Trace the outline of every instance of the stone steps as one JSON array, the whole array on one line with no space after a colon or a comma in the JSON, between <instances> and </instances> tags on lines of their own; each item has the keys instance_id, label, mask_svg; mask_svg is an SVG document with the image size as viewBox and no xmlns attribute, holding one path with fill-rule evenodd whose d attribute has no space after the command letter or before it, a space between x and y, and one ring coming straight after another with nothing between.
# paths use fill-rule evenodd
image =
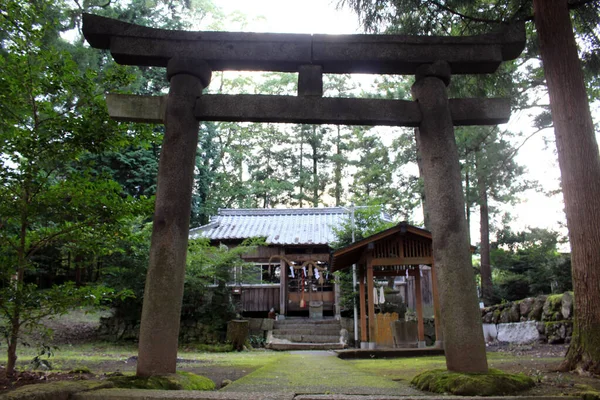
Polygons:
<instances>
[{"instance_id":1,"label":"stone steps","mask_svg":"<svg viewBox=\"0 0 600 400\"><path fill-rule=\"evenodd\" d=\"M284 335L273 333L273 337L277 339L286 340L295 343L335 343L340 341L340 335L324 335Z\"/></svg>"},{"instance_id":2,"label":"stone steps","mask_svg":"<svg viewBox=\"0 0 600 400\"><path fill-rule=\"evenodd\" d=\"M276 321L274 327L267 340L267 348L278 350L319 350L342 349L346 346L341 335L341 326L339 321L334 319L324 319L320 320L304 318L291 318L286 320Z\"/></svg>"},{"instance_id":3,"label":"stone steps","mask_svg":"<svg viewBox=\"0 0 600 400\"><path fill-rule=\"evenodd\" d=\"M272 342L267 345L268 349L284 351L309 350L339 350L344 349L347 345L340 343L284 343Z\"/></svg>"},{"instance_id":4,"label":"stone steps","mask_svg":"<svg viewBox=\"0 0 600 400\"><path fill-rule=\"evenodd\" d=\"M336 327L332 327L324 329L323 328L315 330L316 329L311 329L304 327L294 329L294 328L291 329L287 327L284 329L277 329L273 331L280 335L328 335L332 336L336 335L339 336L340 332L340 326Z\"/></svg>"}]
</instances>

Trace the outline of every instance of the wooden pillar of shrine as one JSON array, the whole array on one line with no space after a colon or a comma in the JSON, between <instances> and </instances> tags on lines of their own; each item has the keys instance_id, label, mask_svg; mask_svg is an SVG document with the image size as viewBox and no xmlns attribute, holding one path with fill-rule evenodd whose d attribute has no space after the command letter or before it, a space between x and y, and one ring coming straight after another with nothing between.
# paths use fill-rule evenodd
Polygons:
<instances>
[{"instance_id":1,"label":"wooden pillar of shrine","mask_svg":"<svg viewBox=\"0 0 600 400\"><path fill-rule=\"evenodd\" d=\"M365 278L365 267L361 264L359 267L359 296L360 316L361 348L366 348L368 340L367 325L367 315L365 307L366 303Z\"/></svg>"},{"instance_id":2,"label":"wooden pillar of shrine","mask_svg":"<svg viewBox=\"0 0 600 400\"><path fill-rule=\"evenodd\" d=\"M369 334L368 336L369 348L374 348L376 339L375 315L374 300L374 278L372 261L372 257L369 255L367 258L367 272L366 277L367 281L368 317L368 330Z\"/></svg>"},{"instance_id":3,"label":"wooden pillar of shrine","mask_svg":"<svg viewBox=\"0 0 600 400\"><path fill-rule=\"evenodd\" d=\"M417 321L418 343L418 348L424 348L425 344L424 321L423 316L422 293L421 280L420 267L417 266L417 269L414 270L415 283L416 305Z\"/></svg>"}]
</instances>

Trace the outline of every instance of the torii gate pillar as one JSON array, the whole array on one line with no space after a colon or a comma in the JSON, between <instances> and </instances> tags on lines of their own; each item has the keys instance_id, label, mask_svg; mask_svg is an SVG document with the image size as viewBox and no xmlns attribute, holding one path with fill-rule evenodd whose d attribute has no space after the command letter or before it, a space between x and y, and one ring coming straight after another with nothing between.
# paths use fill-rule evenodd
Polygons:
<instances>
[{"instance_id":1,"label":"torii gate pillar","mask_svg":"<svg viewBox=\"0 0 600 400\"><path fill-rule=\"evenodd\" d=\"M417 100L422 114L422 119L417 131L420 147L423 167L424 187L430 213L430 226L433 242L435 276L437 281L442 317L442 327L447 366L449 371L472 372L487 372L486 350L472 267L464 205L464 199L458 153L446 87L450 83L451 71L447 62L438 61L418 68L416 72L416 81L412 88L413 97Z\"/></svg>"},{"instance_id":2,"label":"torii gate pillar","mask_svg":"<svg viewBox=\"0 0 600 400\"><path fill-rule=\"evenodd\" d=\"M184 284L194 170L198 136L199 123L194 113L196 101L210 81L212 71L204 61L172 58L168 63L167 71L170 87L166 108L165 119L166 130L160 155L157 190L151 242L150 258L145 287L139 342L139 355L136 375L144 377L175 373L182 301Z\"/></svg>"}]
</instances>

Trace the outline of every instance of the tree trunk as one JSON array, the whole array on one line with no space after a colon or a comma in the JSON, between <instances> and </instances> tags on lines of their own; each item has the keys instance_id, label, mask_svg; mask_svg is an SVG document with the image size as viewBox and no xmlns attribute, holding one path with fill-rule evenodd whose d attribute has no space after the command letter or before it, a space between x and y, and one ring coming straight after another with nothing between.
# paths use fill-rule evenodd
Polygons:
<instances>
[{"instance_id":1,"label":"tree trunk","mask_svg":"<svg viewBox=\"0 0 600 400\"><path fill-rule=\"evenodd\" d=\"M236 351L242 351L248 337L249 329L249 324L247 320L233 320L228 322L227 329L227 341L231 343L233 347Z\"/></svg>"},{"instance_id":2,"label":"tree trunk","mask_svg":"<svg viewBox=\"0 0 600 400\"><path fill-rule=\"evenodd\" d=\"M12 380L15 375L15 367L17 359L18 358L16 352L18 340L18 335L20 328L20 315L17 313L13 318L11 322L11 331L8 343L7 352L7 363L5 373L7 379Z\"/></svg>"},{"instance_id":3,"label":"tree trunk","mask_svg":"<svg viewBox=\"0 0 600 400\"><path fill-rule=\"evenodd\" d=\"M311 144L312 148L313 174L313 207L318 207L319 198L318 191L319 187L318 170L318 144L316 136L317 135L316 131L316 127L314 124L312 127L312 139Z\"/></svg>"},{"instance_id":4,"label":"tree trunk","mask_svg":"<svg viewBox=\"0 0 600 400\"><path fill-rule=\"evenodd\" d=\"M468 157L466 157L465 168L466 168L465 175L465 210L467 227L467 231L469 244L471 243L471 217L470 208L471 210L470 203L471 205L470 198L470 178L468 161Z\"/></svg>"},{"instance_id":5,"label":"tree trunk","mask_svg":"<svg viewBox=\"0 0 600 400\"><path fill-rule=\"evenodd\" d=\"M554 126L571 250L573 286L575 295L574 310L574 331L570 347L563 365L565 369L587 370L596 374L600 373L600 159L575 40L570 19L567 0L534 0L535 21L543 64L546 77Z\"/></svg>"},{"instance_id":6,"label":"tree trunk","mask_svg":"<svg viewBox=\"0 0 600 400\"><path fill-rule=\"evenodd\" d=\"M478 162L477 166L478 174L479 207L480 213L480 253L481 257L480 264L481 283L482 297L486 305L490 305L493 293L493 289L491 271L490 248L489 229L489 215L488 202L487 187L485 179L479 170L480 166Z\"/></svg>"},{"instance_id":7,"label":"tree trunk","mask_svg":"<svg viewBox=\"0 0 600 400\"><path fill-rule=\"evenodd\" d=\"M416 155L417 163L419 171L419 176L422 180L424 176L423 167L423 163L420 146L419 135L418 127L414 129L416 148ZM430 230L430 219L429 210L426 197L424 187L421 191L421 204L423 212L424 224L425 229Z\"/></svg>"},{"instance_id":8,"label":"tree trunk","mask_svg":"<svg viewBox=\"0 0 600 400\"><path fill-rule=\"evenodd\" d=\"M336 153L337 157L335 161L335 170L334 174L335 184L335 204L337 208L341 205L342 185L342 171L341 148L341 127L337 124L337 134Z\"/></svg>"}]
</instances>

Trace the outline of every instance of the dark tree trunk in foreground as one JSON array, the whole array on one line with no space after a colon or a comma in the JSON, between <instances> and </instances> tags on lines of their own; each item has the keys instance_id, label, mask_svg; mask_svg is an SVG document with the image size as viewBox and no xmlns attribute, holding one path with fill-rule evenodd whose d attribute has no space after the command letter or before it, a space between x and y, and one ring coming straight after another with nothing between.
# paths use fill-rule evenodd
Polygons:
<instances>
[{"instance_id":1,"label":"dark tree trunk in foreground","mask_svg":"<svg viewBox=\"0 0 600 400\"><path fill-rule=\"evenodd\" d=\"M493 294L493 288L491 272L490 240L489 235L489 214L487 188L486 182L482 172L478 170L478 190L480 217L480 269L482 297L486 305L489 305L491 299ZM481 168L478 164L477 169Z\"/></svg>"},{"instance_id":2,"label":"dark tree trunk in foreground","mask_svg":"<svg viewBox=\"0 0 600 400\"><path fill-rule=\"evenodd\" d=\"M568 10L567 0L534 0L535 21L549 94L562 182L567 222L571 247L573 286L575 294L575 314L573 339L562 367L571 370L576 369L600 373L600 158L587 98L584 81Z\"/></svg>"}]
</instances>

